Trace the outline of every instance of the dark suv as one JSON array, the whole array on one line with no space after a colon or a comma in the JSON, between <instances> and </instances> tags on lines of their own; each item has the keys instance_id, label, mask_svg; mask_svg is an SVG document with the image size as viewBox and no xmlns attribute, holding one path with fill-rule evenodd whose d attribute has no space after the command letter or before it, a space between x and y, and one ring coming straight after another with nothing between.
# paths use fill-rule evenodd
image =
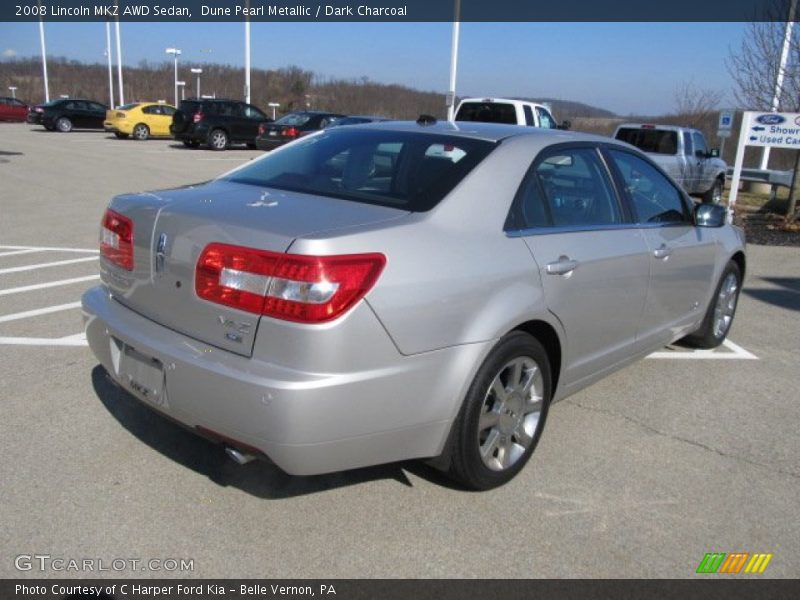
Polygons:
<instances>
[{"instance_id":1,"label":"dark suv","mask_svg":"<svg viewBox=\"0 0 800 600\"><path fill-rule=\"evenodd\" d=\"M170 130L174 138L188 147L198 147L203 144L214 150L223 150L235 143L246 144L248 148L255 148L255 139L258 133L259 124L270 120L261 110L254 106L240 101L220 99L189 99L181 102L178 110L175 112Z\"/></svg>"}]
</instances>

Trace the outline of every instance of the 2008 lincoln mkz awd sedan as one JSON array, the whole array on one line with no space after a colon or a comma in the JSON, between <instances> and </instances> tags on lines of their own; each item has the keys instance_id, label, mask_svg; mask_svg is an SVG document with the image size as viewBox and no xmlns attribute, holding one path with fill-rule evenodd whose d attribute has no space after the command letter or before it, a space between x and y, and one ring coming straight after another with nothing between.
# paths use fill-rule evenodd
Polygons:
<instances>
[{"instance_id":1,"label":"2008 lincoln mkz awd sedan","mask_svg":"<svg viewBox=\"0 0 800 600\"><path fill-rule=\"evenodd\" d=\"M87 334L92 350L113 379L141 401L219 443L239 462L266 456L289 474L316 474L412 458L429 458L468 488L486 489L505 483L522 469L541 436L549 404L681 337L703 348L721 344L731 325L745 268L743 232L727 224L723 206L693 203L668 176L633 147L599 136L479 123L434 123L425 120L336 128L307 137L202 185L113 198L100 229L102 283L82 297Z\"/></svg>"}]
</instances>

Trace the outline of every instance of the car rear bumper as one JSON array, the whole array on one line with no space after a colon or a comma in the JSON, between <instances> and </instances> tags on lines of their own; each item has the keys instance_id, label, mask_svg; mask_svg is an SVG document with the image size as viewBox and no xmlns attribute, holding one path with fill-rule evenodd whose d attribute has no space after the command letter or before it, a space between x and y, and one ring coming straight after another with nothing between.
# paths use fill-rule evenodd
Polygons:
<instances>
[{"instance_id":1,"label":"car rear bumper","mask_svg":"<svg viewBox=\"0 0 800 600\"><path fill-rule=\"evenodd\" d=\"M440 454L475 367L481 361L491 342L458 346L414 356L395 355L393 365L343 373L308 372L224 351L176 332L135 313L112 298L103 286L86 291L82 300L87 339L91 349L112 378L136 398L197 432L245 451L256 448L286 472L295 475L310 475L414 458L432 457ZM119 357L132 349L163 367L163 393L150 397L142 391L143 386L130 378Z\"/></svg>"},{"instance_id":2,"label":"car rear bumper","mask_svg":"<svg viewBox=\"0 0 800 600\"><path fill-rule=\"evenodd\" d=\"M286 144L291 140L279 138L274 139L262 137L257 137L255 141L257 149L269 151Z\"/></svg>"}]
</instances>

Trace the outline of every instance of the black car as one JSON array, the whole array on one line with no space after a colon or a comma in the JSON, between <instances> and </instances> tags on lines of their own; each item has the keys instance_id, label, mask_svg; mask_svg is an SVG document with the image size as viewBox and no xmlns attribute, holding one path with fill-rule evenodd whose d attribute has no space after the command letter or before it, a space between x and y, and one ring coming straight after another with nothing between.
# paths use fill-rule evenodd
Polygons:
<instances>
[{"instance_id":1,"label":"black car","mask_svg":"<svg viewBox=\"0 0 800 600\"><path fill-rule=\"evenodd\" d=\"M338 119L346 117L344 115L330 112L312 111L301 111L290 113L271 123L262 123L258 130L258 136L255 141L258 148L264 150L271 150L293 140L328 126Z\"/></svg>"},{"instance_id":2,"label":"black car","mask_svg":"<svg viewBox=\"0 0 800 600\"><path fill-rule=\"evenodd\" d=\"M189 99L181 102L179 108L174 114L170 130L174 138L188 147L198 147L203 144L214 150L223 150L236 143L246 144L248 148L256 148L255 139L261 122L272 121L257 107L240 101L221 99Z\"/></svg>"},{"instance_id":3,"label":"black car","mask_svg":"<svg viewBox=\"0 0 800 600\"><path fill-rule=\"evenodd\" d=\"M38 123L51 131L69 132L76 128L87 129L98 129L102 130L107 108L104 104L95 101L84 99L59 99L33 108L28 116L28 122ZM40 115L37 122L36 115Z\"/></svg>"}]
</instances>

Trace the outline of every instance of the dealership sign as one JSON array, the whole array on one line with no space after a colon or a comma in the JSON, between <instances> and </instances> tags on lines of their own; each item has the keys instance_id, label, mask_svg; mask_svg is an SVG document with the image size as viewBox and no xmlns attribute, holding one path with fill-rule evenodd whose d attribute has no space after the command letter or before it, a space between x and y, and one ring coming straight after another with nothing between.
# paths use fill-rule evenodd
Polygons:
<instances>
[{"instance_id":1,"label":"dealership sign","mask_svg":"<svg viewBox=\"0 0 800 600\"><path fill-rule=\"evenodd\" d=\"M745 111L742 118L729 198L729 206L732 207L736 202L746 146L751 146L769 148L782 148L800 150L800 113L789 113Z\"/></svg>"}]
</instances>

